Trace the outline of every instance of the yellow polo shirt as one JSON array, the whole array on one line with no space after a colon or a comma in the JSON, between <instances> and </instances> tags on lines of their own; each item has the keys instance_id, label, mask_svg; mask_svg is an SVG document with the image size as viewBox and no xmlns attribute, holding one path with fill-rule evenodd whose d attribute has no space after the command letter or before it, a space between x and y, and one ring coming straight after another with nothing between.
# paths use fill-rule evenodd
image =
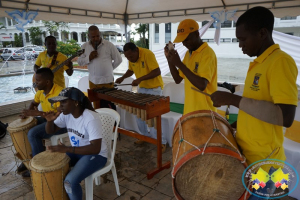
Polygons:
<instances>
[{"instance_id":1,"label":"yellow polo shirt","mask_svg":"<svg viewBox=\"0 0 300 200\"><path fill-rule=\"evenodd\" d=\"M57 112L57 108L60 106L60 102L54 103L51 106L51 103L47 100L50 98L58 96L61 91L63 88L56 84L54 84L52 88L48 94L46 95L44 94L44 90L38 90L36 94L35 95L34 101L37 103L40 103L44 112L47 112L52 111Z\"/></svg>"},{"instance_id":2,"label":"yellow polo shirt","mask_svg":"<svg viewBox=\"0 0 300 200\"><path fill-rule=\"evenodd\" d=\"M43 67L41 68L46 67L51 64L52 60L54 56L50 57L47 55L47 51L43 51L45 52L41 52L38 57L35 64L38 66ZM65 84L64 71L68 69L69 69L69 67L65 65L64 66L54 73L54 83L55 83L64 88L65 88ZM59 52L56 59L56 63L49 69L53 70L54 69L64 61L68 58L63 54Z\"/></svg>"},{"instance_id":3,"label":"yellow polo shirt","mask_svg":"<svg viewBox=\"0 0 300 200\"><path fill-rule=\"evenodd\" d=\"M139 56L138 60L134 63L129 61L129 70L133 71L137 79L148 74L153 70L157 68L159 68L159 66L153 53L153 52L147 49L138 47L139 51ZM139 87L141 87L149 89L160 87L163 89L163 81L161 75L158 76L154 78L142 81L139 85Z\"/></svg>"},{"instance_id":4,"label":"yellow polo shirt","mask_svg":"<svg viewBox=\"0 0 300 200\"><path fill-rule=\"evenodd\" d=\"M266 50L257 58L252 62L250 64L245 82L243 97L267 101L277 104L282 104L297 105L298 96L298 92L296 84L296 80L298 72L297 67L293 58L281 50L278 44L274 44ZM240 110L238 114L237 129L236 139L238 144L241 148L243 155L246 157L248 165L259 160L266 159L271 154L273 150L277 149L271 156L270 158L282 160L284 161L285 157L283 145L284 136L283 135L283 127L267 123L255 118Z\"/></svg>"},{"instance_id":5,"label":"yellow polo shirt","mask_svg":"<svg viewBox=\"0 0 300 200\"><path fill-rule=\"evenodd\" d=\"M214 93L217 89L217 59L215 54L213 50L209 47L207 43L203 43L196 51L193 51L191 55L189 51L186 52L183 62L187 68L195 74L199 76L208 80L208 84L204 91L209 94ZM217 110L213 105L211 98L203 94L193 90L191 87L196 88L184 75L180 69L179 74L183 79L184 77L185 91L184 114L186 114L198 110L211 110L216 112Z\"/></svg>"}]
</instances>

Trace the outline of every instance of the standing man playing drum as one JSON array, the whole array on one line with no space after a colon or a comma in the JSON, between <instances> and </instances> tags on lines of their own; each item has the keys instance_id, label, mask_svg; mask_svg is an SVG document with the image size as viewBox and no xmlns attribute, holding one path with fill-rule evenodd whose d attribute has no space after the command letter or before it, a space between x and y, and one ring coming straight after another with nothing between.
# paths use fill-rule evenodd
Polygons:
<instances>
[{"instance_id":1,"label":"standing man playing drum","mask_svg":"<svg viewBox=\"0 0 300 200\"><path fill-rule=\"evenodd\" d=\"M121 83L124 79L129 77L135 74L136 78L132 83L133 86L139 86L138 93L141 93L157 95L162 95L163 83L159 66L157 62L154 54L150 50L143 48L138 47L133 43L129 42L124 45L124 56L128 59L129 63L129 68L124 75L116 80L116 83ZM157 135L157 131L154 127L150 128L150 133L148 133L148 128L146 122L139 118L137 118L137 123L141 134L146 136L151 137L156 139ZM166 139L164 134L162 134L162 151L164 152L166 149ZM134 143L138 144L142 144L144 142L139 140Z\"/></svg>"},{"instance_id":2,"label":"standing man playing drum","mask_svg":"<svg viewBox=\"0 0 300 200\"><path fill-rule=\"evenodd\" d=\"M186 114L198 110L209 110L216 111L216 109L213 105L211 99L207 96L193 90L191 87L195 87L204 92L210 94L217 90L217 59L215 54L213 50L209 47L207 43L203 42L200 37L198 29L199 29L199 25L194 19L188 19L181 21L178 27L177 34L174 43L181 43L188 49L182 62L176 50L169 50L166 44L165 50L165 54L168 61L169 66L172 76L178 85L184 78L185 80L185 91L184 114Z\"/></svg>"},{"instance_id":3,"label":"standing man playing drum","mask_svg":"<svg viewBox=\"0 0 300 200\"><path fill-rule=\"evenodd\" d=\"M67 128L72 147L69 147L62 144L54 146L49 146L48 149L52 152L57 152L66 153L71 158L70 165L74 167L67 175L64 181L64 186L70 200L77 200L82 199L82 190L80 184L81 181L95 172L104 167L107 161L107 150L106 141L102 134L102 124L98 113L94 112L91 103L85 95L78 89L73 87L71 88L66 88L56 97L49 99L50 102L60 102L60 106L62 113L58 113L51 112L43 114L47 120L46 130L49 135L54 133L62 129Z\"/></svg>"},{"instance_id":4,"label":"standing man playing drum","mask_svg":"<svg viewBox=\"0 0 300 200\"><path fill-rule=\"evenodd\" d=\"M45 39L45 45L47 49L46 51L40 53L38 57L34 66L34 70L35 72L40 68L50 68L51 70L55 69L58 65L67 59L65 55L61 53L56 51L57 44L56 39L54 36L47 36ZM69 62L69 64L64 66L57 71L54 75L54 83L58 85L63 88L66 88L65 83L64 72L65 70L69 77L73 74L73 66L72 62Z\"/></svg>"},{"instance_id":5,"label":"standing man playing drum","mask_svg":"<svg viewBox=\"0 0 300 200\"><path fill-rule=\"evenodd\" d=\"M211 98L215 106L232 105L240 109L238 115L236 140L247 160L248 165L266 158L276 159L284 161L286 159L283 146L283 127L290 127L293 122L298 99L298 92L296 82L298 72L297 67L293 58L281 50L278 44L275 44L272 37L272 33L274 24L274 16L272 12L266 8L262 7L255 7L248 10L242 15L239 18L236 25L236 36L239 40L239 47L242 48L243 53L251 57L258 56L252 63L251 61L245 82L243 96L239 96L224 92L218 91L212 94ZM264 194L273 194L272 188L269 192L265 191L259 191ZM270 167L269 174L273 173L274 168ZM258 197L252 196L248 199L259 199Z\"/></svg>"},{"instance_id":6,"label":"standing man playing drum","mask_svg":"<svg viewBox=\"0 0 300 200\"><path fill-rule=\"evenodd\" d=\"M114 87L114 79L113 70L119 66L122 61L121 55L115 46L110 42L101 38L100 32L97 26L94 25L89 27L88 31L89 41L83 44L81 48L86 50L78 59L78 64L82 66L88 65L89 77L89 85L90 89L96 88L100 88L104 87L106 88L110 88ZM99 102L94 102L94 108L111 108L116 109L115 105L111 101L102 100Z\"/></svg>"},{"instance_id":7,"label":"standing man playing drum","mask_svg":"<svg viewBox=\"0 0 300 200\"><path fill-rule=\"evenodd\" d=\"M41 152L45 150L45 148L43 145L43 140L52 137L49 135L45 131L46 119L41 116L43 116L43 112L36 109L40 103L44 112L48 112L50 111L57 112L58 106L59 108L59 103L50 104L47 99L56 96L60 93L63 88L53 82L54 76L52 71L48 68L41 68L36 71L36 82L38 90L33 101L30 103L29 109L23 110L21 117L34 116L37 120L37 125L32 128L28 131L28 136L29 142L31 146L32 152L32 157ZM23 162L18 168L18 172L24 171L26 168ZM66 129L62 129L54 134L61 134L67 132ZM21 175L25 177L31 176L28 170Z\"/></svg>"}]
</instances>

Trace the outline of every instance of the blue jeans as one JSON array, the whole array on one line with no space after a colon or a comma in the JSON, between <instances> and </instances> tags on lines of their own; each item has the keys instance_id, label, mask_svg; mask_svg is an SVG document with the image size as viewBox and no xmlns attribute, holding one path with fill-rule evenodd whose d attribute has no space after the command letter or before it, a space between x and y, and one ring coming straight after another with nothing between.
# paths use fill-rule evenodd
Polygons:
<instances>
[{"instance_id":1,"label":"blue jeans","mask_svg":"<svg viewBox=\"0 0 300 200\"><path fill-rule=\"evenodd\" d=\"M95 172L104 167L108 159L104 157L99 155L81 155L69 153L66 154L71 158L70 165L70 166L74 166L72 170L68 173L64 181L64 186L67 193L70 199L71 200L82 200L82 189L80 185L80 182Z\"/></svg>"},{"instance_id":2,"label":"blue jeans","mask_svg":"<svg viewBox=\"0 0 300 200\"><path fill-rule=\"evenodd\" d=\"M255 193L255 191L260 193L267 194L271 194L269 195L273 194L276 188L275 183L274 184L271 180L267 182L265 187L264 188L260 188L257 190L253 189L253 193ZM250 200L265 200L270 198L264 197L266 198L261 198L257 196L253 195L252 195L247 199ZM273 167L271 167L269 171L269 175L274 174L272 173L278 170ZM268 190L269 188L269 192Z\"/></svg>"},{"instance_id":3,"label":"blue jeans","mask_svg":"<svg viewBox=\"0 0 300 200\"><path fill-rule=\"evenodd\" d=\"M62 134L67 132L66 128L63 128L58 131L54 134L47 134L45 129L46 123L46 119L41 117L36 117L37 121L37 125L30 129L27 136L32 149L32 157L33 157L37 154L44 151L45 150L43 144L42 140L44 139L48 139L53 135L57 135Z\"/></svg>"},{"instance_id":4,"label":"blue jeans","mask_svg":"<svg viewBox=\"0 0 300 200\"><path fill-rule=\"evenodd\" d=\"M150 132L148 134L148 128L146 122L141 119L136 117L137 124L141 134L145 136L146 136L157 139L157 130L153 127L150 128ZM138 93L143 93L147 94L160 95L160 96L162 95L162 91L161 87L157 87L159 88L148 89L146 88L140 88L138 89ZM166 144L167 142L165 135L162 132L162 144Z\"/></svg>"}]
</instances>

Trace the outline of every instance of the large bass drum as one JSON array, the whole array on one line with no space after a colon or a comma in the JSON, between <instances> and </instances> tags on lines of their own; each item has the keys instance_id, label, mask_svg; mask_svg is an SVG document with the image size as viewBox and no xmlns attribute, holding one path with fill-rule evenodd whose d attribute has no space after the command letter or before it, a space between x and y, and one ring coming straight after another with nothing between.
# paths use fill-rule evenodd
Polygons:
<instances>
[{"instance_id":1,"label":"large bass drum","mask_svg":"<svg viewBox=\"0 0 300 200\"><path fill-rule=\"evenodd\" d=\"M177 199L194 200L236 200L244 197L245 189L242 183L242 175L246 167L245 159L239 152L237 144L233 135L233 131L230 125L225 119L215 112L206 110L200 110L185 115L178 121L174 129L173 140L173 161L174 165L172 173L173 181L173 190Z\"/></svg>"}]
</instances>

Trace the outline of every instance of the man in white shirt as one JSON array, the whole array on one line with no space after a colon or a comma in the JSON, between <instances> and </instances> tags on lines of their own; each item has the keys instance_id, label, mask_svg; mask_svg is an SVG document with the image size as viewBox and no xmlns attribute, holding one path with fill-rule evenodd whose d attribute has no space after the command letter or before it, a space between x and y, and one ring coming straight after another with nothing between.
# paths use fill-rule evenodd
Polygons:
<instances>
[{"instance_id":1,"label":"man in white shirt","mask_svg":"<svg viewBox=\"0 0 300 200\"><path fill-rule=\"evenodd\" d=\"M90 89L96 88L100 88L104 87L106 88L110 88L114 87L114 81L113 70L118 67L122 60L121 56L119 52L116 47L112 43L101 38L100 32L97 26L91 25L88 30L89 41L83 44L81 48L86 50L78 59L78 64L81 66L87 65L89 73L89 85ZM101 102L94 102L94 108L105 107L109 108L116 109L115 105L111 102L104 100L99 101Z\"/></svg>"}]
</instances>

